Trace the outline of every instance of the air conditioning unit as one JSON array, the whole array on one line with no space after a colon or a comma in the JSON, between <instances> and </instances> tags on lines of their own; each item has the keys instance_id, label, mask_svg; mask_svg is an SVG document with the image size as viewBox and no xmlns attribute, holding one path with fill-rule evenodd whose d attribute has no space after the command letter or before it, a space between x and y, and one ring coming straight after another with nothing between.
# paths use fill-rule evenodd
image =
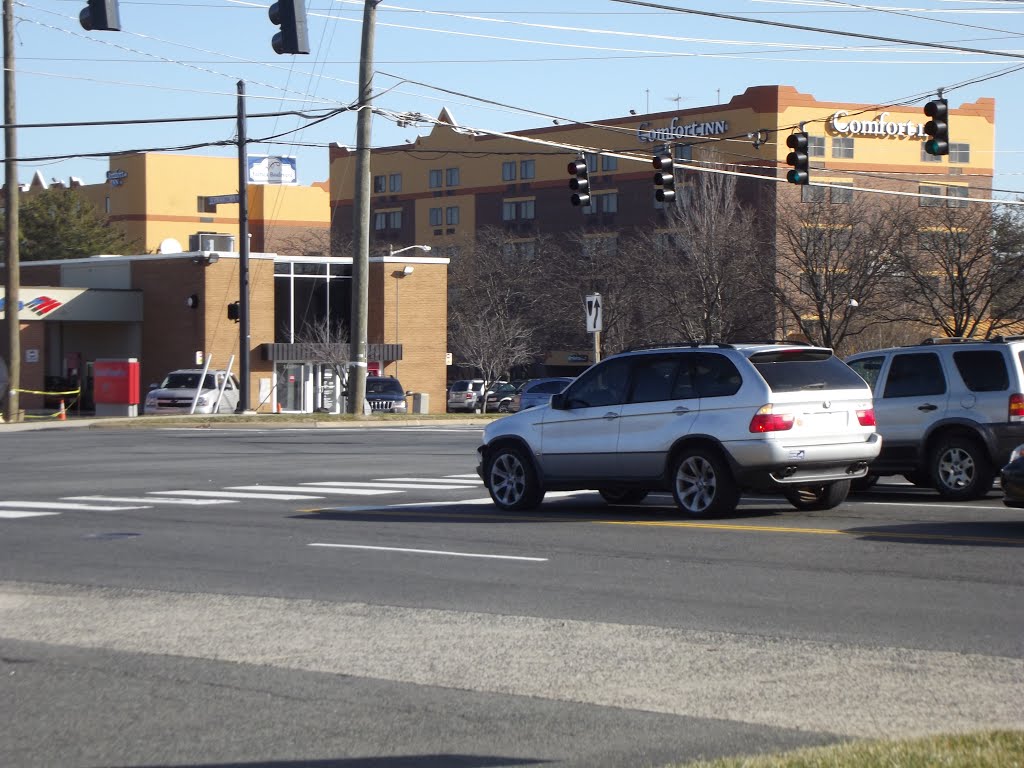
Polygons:
<instances>
[{"instance_id":1,"label":"air conditioning unit","mask_svg":"<svg viewBox=\"0 0 1024 768\"><path fill-rule=\"evenodd\" d=\"M234 235L230 234L206 233L200 232L189 236L189 249L191 252L206 251L217 251L234 252L236 239Z\"/></svg>"}]
</instances>

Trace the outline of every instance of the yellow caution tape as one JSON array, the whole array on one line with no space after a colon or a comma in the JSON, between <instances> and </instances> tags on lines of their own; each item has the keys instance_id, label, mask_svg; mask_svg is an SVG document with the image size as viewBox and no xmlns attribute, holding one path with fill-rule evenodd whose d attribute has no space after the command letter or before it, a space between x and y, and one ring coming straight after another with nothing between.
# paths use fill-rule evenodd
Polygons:
<instances>
[{"instance_id":1,"label":"yellow caution tape","mask_svg":"<svg viewBox=\"0 0 1024 768\"><path fill-rule=\"evenodd\" d=\"M67 391L41 391L22 389L11 390L22 393L45 395L76 395L80 394L81 390L79 387L78 389Z\"/></svg>"}]
</instances>

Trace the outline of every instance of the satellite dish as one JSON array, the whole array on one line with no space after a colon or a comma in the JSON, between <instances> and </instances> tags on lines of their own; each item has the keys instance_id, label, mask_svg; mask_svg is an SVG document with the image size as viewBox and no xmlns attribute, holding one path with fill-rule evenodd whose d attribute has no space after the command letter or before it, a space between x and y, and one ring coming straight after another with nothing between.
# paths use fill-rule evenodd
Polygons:
<instances>
[{"instance_id":1,"label":"satellite dish","mask_svg":"<svg viewBox=\"0 0 1024 768\"><path fill-rule=\"evenodd\" d=\"M158 253L164 254L181 253L183 252L180 242L173 238L165 238L160 244L158 248Z\"/></svg>"}]
</instances>

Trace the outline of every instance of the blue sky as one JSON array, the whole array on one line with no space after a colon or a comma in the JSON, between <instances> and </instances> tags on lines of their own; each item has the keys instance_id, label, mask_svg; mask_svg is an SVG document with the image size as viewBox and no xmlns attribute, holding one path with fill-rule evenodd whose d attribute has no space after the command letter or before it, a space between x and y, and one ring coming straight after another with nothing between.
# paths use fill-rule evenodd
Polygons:
<instances>
[{"instance_id":1,"label":"blue sky","mask_svg":"<svg viewBox=\"0 0 1024 768\"><path fill-rule=\"evenodd\" d=\"M1024 66L1024 3L1001 0L664 0L663 5L744 17L747 22L652 9L610 0L398 0L378 6L375 54L376 106L394 113L436 115L446 106L462 126L503 132L550 125L552 120L586 120L715 104L758 84L788 84L821 100L885 104L916 98L921 105L940 86L954 107L987 95L997 100L996 188L1024 193L1024 71L1009 71ZM107 153L228 141L235 136L236 82L245 80L249 112L318 111L344 106L355 100L363 0L311 0L308 9L310 56L277 56L269 43L276 29L267 18L267 3L246 0L120 1L122 32L84 32L77 19L85 0L14 0L19 125L219 116L233 117L222 121L93 127L22 128L18 133L19 179L24 184L38 171L47 179L77 177L87 184L103 182ZM249 139L294 131L277 142L251 145L250 153L296 155L301 185L328 178L328 144L355 145L355 113L343 113L317 124L295 116L249 119ZM429 131L429 125L400 127L395 120L377 116L373 124L373 145L397 145ZM1003 55L985 55L785 28L781 23L999 52ZM235 156L234 146L189 149L190 154ZM60 160L27 159L102 152L103 157Z\"/></svg>"}]
</instances>

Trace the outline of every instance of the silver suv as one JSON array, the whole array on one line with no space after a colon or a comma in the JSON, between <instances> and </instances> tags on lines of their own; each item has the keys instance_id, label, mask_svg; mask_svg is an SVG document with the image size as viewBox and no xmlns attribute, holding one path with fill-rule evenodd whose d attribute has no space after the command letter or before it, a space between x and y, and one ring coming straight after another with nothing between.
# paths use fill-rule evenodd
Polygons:
<instances>
[{"instance_id":1,"label":"silver suv","mask_svg":"<svg viewBox=\"0 0 1024 768\"><path fill-rule=\"evenodd\" d=\"M866 487L879 476L901 474L917 486L935 488L945 499L964 500L981 498L990 490L996 473L1008 460L1013 449L1024 441L1024 335L983 340L940 339L928 340L919 345L864 352L847 357L848 364L873 388L878 427L884 439L883 452L869 467L870 477L857 485Z\"/></svg>"},{"instance_id":2,"label":"silver suv","mask_svg":"<svg viewBox=\"0 0 1024 768\"><path fill-rule=\"evenodd\" d=\"M652 490L670 490L682 512L696 517L726 514L735 508L743 489L782 493L797 509L827 509L839 505L849 493L851 479L863 477L882 444L876 431L870 391L862 379L828 349L791 344L671 345L620 353L592 366L548 403L501 418L485 426L477 469L498 508L520 511L538 506L547 490L597 489L608 503L638 503Z\"/></svg>"}]
</instances>

